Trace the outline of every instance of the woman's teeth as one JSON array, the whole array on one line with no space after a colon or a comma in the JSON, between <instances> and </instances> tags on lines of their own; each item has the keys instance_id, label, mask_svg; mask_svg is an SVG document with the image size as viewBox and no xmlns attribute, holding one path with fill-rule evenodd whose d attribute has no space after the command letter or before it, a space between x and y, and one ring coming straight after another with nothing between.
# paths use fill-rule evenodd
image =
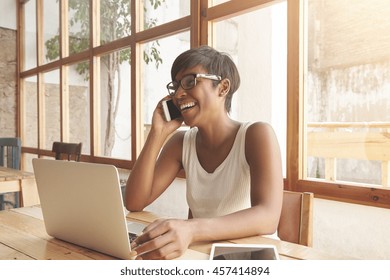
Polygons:
<instances>
[{"instance_id":1,"label":"woman's teeth","mask_svg":"<svg viewBox=\"0 0 390 280\"><path fill-rule=\"evenodd\" d=\"M191 103L181 104L180 106L180 110L184 111L183 110L191 108L195 106L195 102L189 102Z\"/></svg>"}]
</instances>

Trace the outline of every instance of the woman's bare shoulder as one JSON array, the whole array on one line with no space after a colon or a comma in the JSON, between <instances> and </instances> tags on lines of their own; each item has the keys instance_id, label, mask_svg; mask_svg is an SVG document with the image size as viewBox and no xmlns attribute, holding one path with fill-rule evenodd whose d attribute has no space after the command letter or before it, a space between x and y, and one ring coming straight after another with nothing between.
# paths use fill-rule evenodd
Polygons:
<instances>
[{"instance_id":1,"label":"woman's bare shoulder","mask_svg":"<svg viewBox=\"0 0 390 280\"><path fill-rule=\"evenodd\" d=\"M269 133L274 134L274 131L272 127L269 123L265 122L255 122L251 124L250 125L247 129L246 138L250 138L248 139L267 136Z\"/></svg>"},{"instance_id":2,"label":"woman's bare shoulder","mask_svg":"<svg viewBox=\"0 0 390 280\"><path fill-rule=\"evenodd\" d=\"M174 150L181 151L183 145L183 141L184 137L186 131L180 130L181 131L177 131L171 135L164 146L164 149Z\"/></svg>"},{"instance_id":3,"label":"woman's bare shoulder","mask_svg":"<svg viewBox=\"0 0 390 280\"><path fill-rule=\"evenodd\" d=\"M269 151L274 151L274 149L278 147L278 142L274 130L270 124L265 122L255 122L248 127L246 134L245 147L247 159L254 157L257 157L264 154Z\"/></svg>"}]
</instances>

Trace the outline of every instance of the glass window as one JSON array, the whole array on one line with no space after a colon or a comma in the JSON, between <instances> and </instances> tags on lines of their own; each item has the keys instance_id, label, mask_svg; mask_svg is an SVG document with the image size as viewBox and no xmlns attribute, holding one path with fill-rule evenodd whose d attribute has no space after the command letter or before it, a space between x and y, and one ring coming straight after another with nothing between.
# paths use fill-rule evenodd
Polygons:
<instances>
[{"instance_id":1,"label":"glass window","mask_svg":"<svg viewBox=\"0 0 390 280\"><path fill-rule=\"evenodd\" d=\"M59 1L45 0L43 6L43 38L45 47L45 51L43 59L44 64L53 60L58 59L59 55L59 47L60 43L59 38Z\"/></svg>"},{"instance_id":2,"label":"glass window","mask_svg":"<svg viewBox=\"0 0 390 280\"><path fill-rule=\"evenodd\" d=\"M101 44L103 44L114 41L121 38L131 35L131 28L130 5L130 0L121 0L117 1L100 1L100 40Z\"/></svg>"},{"instance_id":3,"label":"glass window","mask_svg":"<svg viewBox=\"0 0 390 280\"><path fill-rule=\"evenodd\" d=\"M241 83L240 87L233 97L231 116L240 121L262 121L270 123L276 132L282 153L283 166L286 167L286 126L287 96L286 92L287 56L287 2L277 4L235 17L224 20L214 24L215 36L214 40L216 48L231 55L237 66L240 73ZM255 27L259 32L247 32Z\"/></svg>"},{"instance_id":4,"label":"glass window","mask_svg":"<svg viewBox=\"0 0 390 280\"><path fill-rule=\"evenodd\" d=\"M89 49L90 39L90 13L89 15L90 7L90 0L72 0L68 2L69 10L69 54L75 54L83 51Z\"/></svg>"},{"instance_id":5,"label":"glass window","mask_svg":"<svg viewBox=\"0 0 390 280\"><path fill-rule=\"evenodd\" d=\"M357 184L390 186L389 172L390 148L388 135L390 126L390 23L388 19L390 7L386 1L374 0L368 2L363 0L350 1L328 0L310 0L305 3L307 21L306 32L306 60L304 92L306 103L305 107L306 139L306 178L315 178L331 182L340 181Z\"/></svg>"},{"instance_id":6,"label":"glass window","mask_svg":"<svg viewBox=\"0 0 390 280\"><path fill-rule=\"evenodd\" d=\"M61 134L60 111L61 113L60 104L60 95L59 74L59 70L56 70L44 73L44 83L43 87L40 91L43 105L42 118L44 121L44 134L43 143L43 149L51 150L53 142L57 141L61 141Z\"/></svg>"},{"instance_id":7,"label":"glass window","mask_svg":"<svg viewBox=\"0 0 390 280\"><path fill-rule=\"evenodd\" d=\"M214 6L227 2L231 1L229 0L212 0L211 2L213 3L210 5Z\"/></svg>"},{"instance_id":8,"label":"glass window","mask_svg":"<svg viewBox=\"0 0 390 280\"><path fill-rule=\"evenodd\" d=\"M64 103L63 109L67 113L63 116L69 120L63 123L69 125L63 129L70 138L65 140L74 143L82 142L82 154L90 154L90 100L89 64L87 60L67 67L64 67L64 71L68 71L68 81L69 87L63 91L68 93L68 101Z\"/></svg>"},{"instance_id":9,"label":"glass window","mask_svg":"<svg viewBox=\"0 0 390 280\"><path fill-rule=\"evenodd\" d=\"M22 156L23 163L23 167L21 168L25 171L30 172L34 172L32 164L32 160L33 158L37 158L39 157L35 154L23 153L23 158Z\"/></svg>"},{"instance_id":10,"label":"glass window","mask_svg":"<svg viewBox=\"0 0 390 280\"><path fill-rule=\"evenodd\" d=\"M100 58L100 101L100 115L99 119L100 123L100 148L97 155L108 157L131 160L131 115L130 76L130 49L123 49L123 50L112 52Z\"/></svg>"},{"instance_id":11,"label":"glass window","mask_svg":"<svg viewBox=\"0 0 390 280\"><path fill-rule=\"evenodd\" d=\"M31 69L37 66L37 50L36 37L37 33L36 28L36 1L28 1L24 6L24 46L23 51L24 57L23 70Z\"/></svg>"},{"instance_id":12,"label":"glass window","mask_svg":"<svg viewBox=\"0 0 390 280\"><path fill-rule=\"evenodd\" d=\"M144 6L144 20L143 24L145 30L177 19L181 18L190 14L190 1L174 0L147 0L143 1Z\"/></svg>"},{"instance_id":13,"label":"glass window","mask_svg":"<svg viewBox=\"0 0 390 280\"><path fill-rule=\"evenodd\" d=\"M23 146L30 147L38 148L38 104L37 81L37 76L33 76L22 80L21 84L23 88L24 96L23 101L24 99L23 108L24 116L22 116L24 124L23 127L24 131Z\"/></svg>"}]
</instances>

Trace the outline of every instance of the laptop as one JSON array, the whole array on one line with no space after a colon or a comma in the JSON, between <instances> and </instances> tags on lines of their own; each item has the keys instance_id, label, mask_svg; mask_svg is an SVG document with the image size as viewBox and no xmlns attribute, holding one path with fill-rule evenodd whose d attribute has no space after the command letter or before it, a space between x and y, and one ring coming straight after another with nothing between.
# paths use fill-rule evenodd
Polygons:
<instances>
[{"instance_id":1,"label":"laptop","mask_svg":"<svg viewBox=\"0 0 390 280\"><path fill-rule=\"evenodd\" d=\"M62 240L122 259L132 259L131 254L130 238L140 234L146 225L139 223L126 221L126 213L123 202L118 172L115 166L111 165L47 159L33 159L33 166L46 230L49 235ZM208 259L209 255L189 249L178 259Z\"/></svg>"}]
</instances>

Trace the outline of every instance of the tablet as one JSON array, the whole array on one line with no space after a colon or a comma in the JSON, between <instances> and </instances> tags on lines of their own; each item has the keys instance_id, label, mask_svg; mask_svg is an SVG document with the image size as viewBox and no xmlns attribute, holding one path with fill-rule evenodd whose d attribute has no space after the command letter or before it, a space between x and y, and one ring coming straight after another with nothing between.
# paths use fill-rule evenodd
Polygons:
<instances>
[{"instance_id":1,"label":"tablet","mask_svg":"<svg viewBox=\"0 0 390 280\"><path fill-rule=\"evenodd\" d=\"M213 243L210 254L210 260L279 260L279 256L276 247L273 245L251 244L243 244L221 243Z\"/></svg>"}]
</instances>

